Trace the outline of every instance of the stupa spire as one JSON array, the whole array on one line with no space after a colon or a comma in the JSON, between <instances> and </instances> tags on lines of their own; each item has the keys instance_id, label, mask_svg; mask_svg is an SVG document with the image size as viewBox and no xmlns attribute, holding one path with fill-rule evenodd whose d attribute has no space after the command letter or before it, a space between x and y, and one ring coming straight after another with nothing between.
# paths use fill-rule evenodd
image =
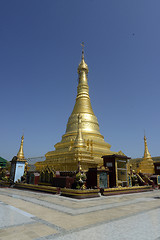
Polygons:
<instances>
[{"instance_id":1,"label":"stupa spire","mask_svg":"<svg viewBox=\"0 0 160 240\"><path fill-rule=\"evenodd\" d=\"M84 42L81 43L82 49L82 59L84 59Z\"/></svg>"},{"instance_id":2,"label":"stupa spire","mask_svg":"<svg viewBox=\"0 0 160 240\"><path fill-rule=\"evenodd\" d=\"M101 135L99 131L99 125L96 117L93 112L90 100L89 92L88 79L88 75L89 69L88 71L88 66L85 61L84 56L84 43L82 43L82 58L77 70L78 74L78 82L77 93L76 102L73 110L68 122L65 134L76 133L78 132L78 124L77 117L79 113L83 118L83 123L81 129L82 133L87 132L96 134Z\"/></svg>"},{"instance_id":3,"label":"stupa spire","mask_svg":"<svg viewBox=\"0 0 160 240\"><path fill-rule=\"evenodd\" d=\"M145 134L144 135L144 144L145 148L144 153L144 159L151 159L151 154L149 152L147 144L147 140Z\"/></svg>"},{"instance_id":4,"label":"stupa spire","mask_svg":"<svg viewBox=\"0 0 160 240\"><path fill-rule=\"evenodd\" d=\"M19 151L17 155L17 158L21 159L25 159L24 158L23 146L24 136L23 134L21 138L21 143Z\"/></svg>"},{"instance_id":5,"label":"stupa spire","mask_svg":"<svg viewBox=\"0 0 160 240\"><path fill-rule=\"evenodd\" d=\"M82 47L82 56L81 61L78 67L77 71L79 75L79 81L80 79L80 75L83 75L84 77L84 74L82 74L83 72L87 75L89 71L88 69L88 65L85 63L84 56L84 43L83 41L81 45ZM87 79L87 76L86 77Z\"/></svg>"},{"instance_id":6,"label":"stupa spire","mask_svg":"<svg viewBox=\"0 0 160 240\"><path fill-rule=\"evenodd\" d=\"M76 103L73 110L72 114L76 114L83 113L85 112L90 113L94 115L91 105L90 101L89 92L88 82L87 75L89 71L88 69L88 65L85 63L84 56L84 43L82 43L82 58L77 70L79 77L78 76L79 82L77 89L77 94Z\"/></svg>"}]
</instances>

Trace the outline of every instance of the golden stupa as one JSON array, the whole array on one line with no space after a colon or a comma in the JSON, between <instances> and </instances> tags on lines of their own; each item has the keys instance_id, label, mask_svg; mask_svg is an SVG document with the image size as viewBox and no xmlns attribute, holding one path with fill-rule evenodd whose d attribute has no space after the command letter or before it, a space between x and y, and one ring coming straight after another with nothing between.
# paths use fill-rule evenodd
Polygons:
<instances>
[{"instance_id":1,"label":"golden stupa","mask_svg":"<svg viewBox=\"0 0 160 240\"><path fill-rule=\"evenodd\" d=\"M24 135L22 135L21 140L20 148L17 154L17 160L26 161L24 155L23 149Z\"/></svg>"},{"instance_id":2,"label":"golden stupa","mask_svg":"<svg viewBox=\"0 0 160 240\"><path fill-rule=\"evenodd\" d=\"M151 155L148 149L146 136L144 134L144 145L145 147L143 160L141 161L139 165L139 169L142 173L153 174L154 172L154 163L152 159Z\"/></svg>"},{"instance_id":3,"label":"golden stupa","mask_svg":"<svg viewBox=\"0 0 160 240\"><path fill-rule=\"evenodd\" d=\"M45 154L46 160L43 162L36 162L36 169L40 171L46 166L50 167L56 171L73 171L77 170L79 162L83 170L87 171L91 167L95 167L98 165L102 165L103 161L101 157L108 154L116 154L110 150L111 145L105 142L104 139L99 130L99 125L96 117L92 109L89 93L88 81L87 77L89 72L88 67L84 59L84 45L82 45L82 58L80 63L78 67L78 72L79 80L77 89L77 93L76 102L73 110L68 120L65 134L62 136L62 140L55 145L55 150L49 152Z\"/></svg>"},{"instance_id":4,"label":"golden stupa","mask_svg":"<svg viewBox=\"0 0 160 240\"><path fill-rule=\"evenodd\" d=\"M134 170L138 173L140 172L144 174L151 175L155 173L154 166L154 162L152 158L148 148L146 136L144 134L144 154L143 158L132 159L129 161L129 165L130 163L132 167L132 170Z\"/></svg>"}]
</instances>

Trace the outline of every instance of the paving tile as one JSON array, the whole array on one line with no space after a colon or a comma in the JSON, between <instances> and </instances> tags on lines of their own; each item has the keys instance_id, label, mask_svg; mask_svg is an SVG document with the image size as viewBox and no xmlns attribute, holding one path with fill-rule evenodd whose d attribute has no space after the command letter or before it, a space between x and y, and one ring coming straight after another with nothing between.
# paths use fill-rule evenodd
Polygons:
<instances>
[{"instance_id":1,"label":"paving tile","mask_svg":"<svg viewBox=\"0 0 160 240\"><path fill-rule=\"evenodd\" d=\"M12 240L28 240L37 238L46 236L57 233L57 231L49 227L39 223L34 223L36 224L26 224L22 226L12 227L2 230L0 230L0 239L5 240L11 239Z\"/></svg>"},{"instance_id":2,"label":"paving tile","mask_svg":"<svg viewBox=\"0 0 160 240\"><path fill-rule=\"evenodd\" d=\"M32 215L27 213L28 212L20 211L19 209L9 205L5 205L1 203L0 204L0 228L1 228L23 224L30 223L34 221L34 220L30 218L33 217Z\"/></svg>"},{"instance_id":3,"label":"paving tile","mask_svg":"<svg viewBox=\"0 0 160 240\"><path fill-rule=\"evenodd\" d=\"M158 240L160 237L160 208L158 211L154 210L151 211L146 213L141 214L127 218L115 221L113 221L96 226L90 228L69 233L64 236L64 235L57 237L56 240L69 240L76 239L80 240L87 239L98 240L96 239L105 240L138 240ZM156 219L156 224L152 223L152 219ZM50 240L53 238L49 238Z\"/></svg>"}]
</instances>

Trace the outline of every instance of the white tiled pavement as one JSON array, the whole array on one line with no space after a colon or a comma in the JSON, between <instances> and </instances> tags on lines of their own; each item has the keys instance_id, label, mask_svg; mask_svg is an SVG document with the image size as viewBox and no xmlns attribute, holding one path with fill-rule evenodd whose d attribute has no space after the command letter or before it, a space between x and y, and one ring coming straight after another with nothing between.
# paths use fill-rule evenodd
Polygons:
<instances>
[{"instance_id":1,"label":"white tiled pavement","mask_svg":"<svg viewBox=\"0 0 160 240\"><path fill-rule=\"evenodd\" d=\"M45 240L49 239L64 240L120 240L160 240L160 190L149 192L123 195L95 198L97 199L75 200L55 195L21 190L4 188L0 188L0 240L28 240L32 239L37 240Z\"/></svg>"},{"instance_id":2,"label":"white tiled pavement","mask_svg":"<svg viewBox=\"0 0 160 240\"><path fill-rule=\"evenodd\" d=\"M128 217L124 219L109 222L98 226L94 226L90 228L83 230L58 237L54 238L52 237L46 239L67 240L76 240L74 239L82 240L86 239L95 240L145 240L156 240L160 239L160 209L153 210L146 213L138 214L137 215Z\"/></svg>"}]
</instances>

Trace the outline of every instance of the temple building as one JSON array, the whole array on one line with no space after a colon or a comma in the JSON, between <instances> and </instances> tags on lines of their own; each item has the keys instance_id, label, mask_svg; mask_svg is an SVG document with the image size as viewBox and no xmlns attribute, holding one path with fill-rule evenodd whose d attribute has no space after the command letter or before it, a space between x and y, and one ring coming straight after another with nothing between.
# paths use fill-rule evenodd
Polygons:
<instances>
[{"instance_id":1,"label":"temple building","mask_svg":"<svg viewBox=\"0 0 160 240\"><path fill-rule=\"evenodd\" d=\"M146 136L144 134L144 154L143 158L131 159L129 162L130 166L131 164L132 170L133 170L137 172L137 173L142 172L144 174L151 175L155 173L154 162L148 149Z\"/></svg>"},{"instance_id":2,"label":"temple building","mask_svg":"<svg viewBox=\"0 0 160 240\"><path fill-rule=\"evenodd\" d=\"M105 155L119 154L123 153L121 151L117 153L110 150L111 146L110 144L104 141L104 137L100 133L98 121L93 111L90 100L88 82L88 74L89 70L87 65L84 59L84 50L82 47L82 58L80 63L78 67L78 78L79 76L77 91L77 95L75 105L71 114L68 121L65 134L62 136L62 140L55 145L55 150L49 152L45 154L46 160L42 162L37 162L35 165L37 170L40 171L47 166L56 171L76 171L80 163L82 169L86 171L90 168L99 166L103 164L103 160L101 157Z\"/></svg>"}]
</instances>

